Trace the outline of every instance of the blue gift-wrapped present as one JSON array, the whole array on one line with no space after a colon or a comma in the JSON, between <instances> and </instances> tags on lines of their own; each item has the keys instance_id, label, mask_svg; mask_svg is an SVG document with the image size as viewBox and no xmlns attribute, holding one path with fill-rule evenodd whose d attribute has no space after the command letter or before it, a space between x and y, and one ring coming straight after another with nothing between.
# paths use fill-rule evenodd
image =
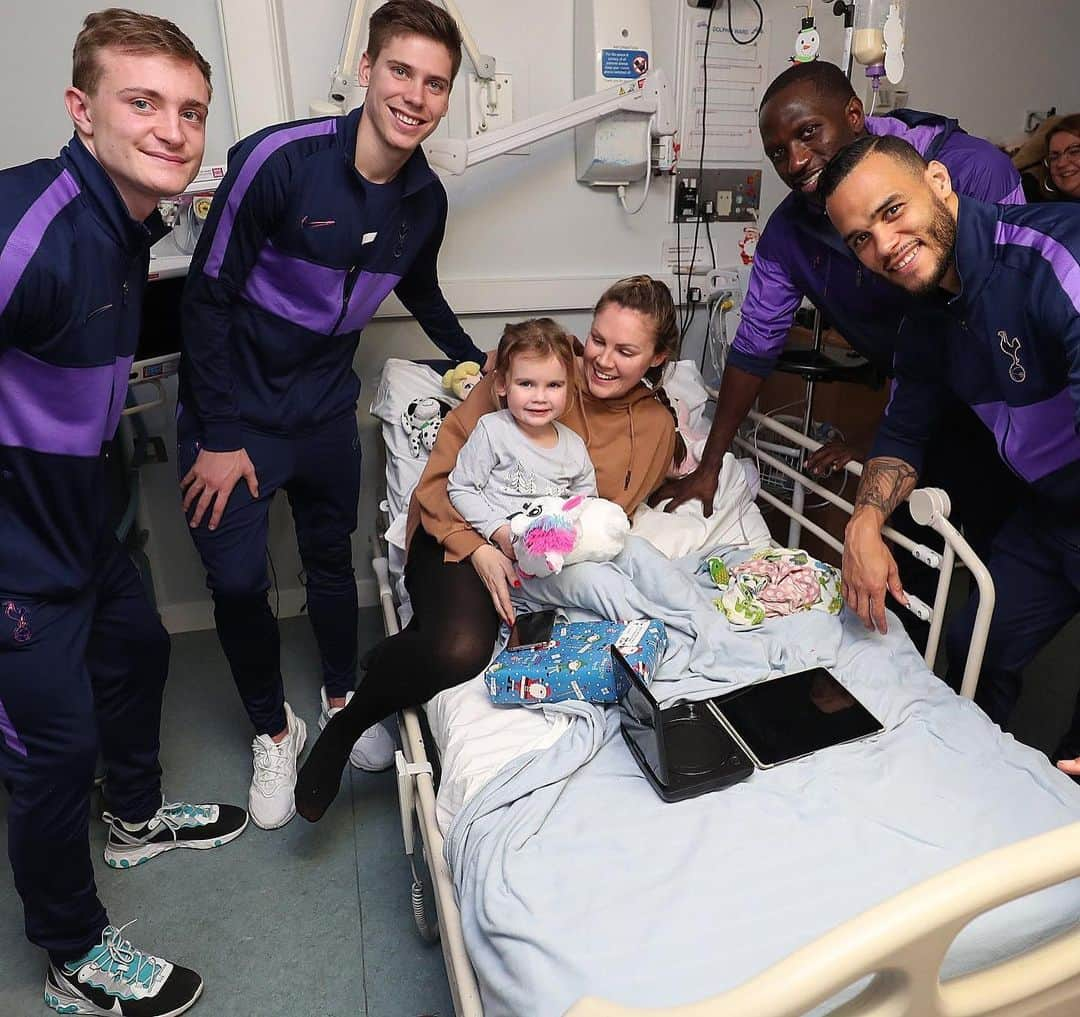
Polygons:
<instances>
[{"instance_id":1,"label":"blue gift-wrapped present","mask_svg":"<svg viewBox=\"0 0 1080 1017\"><path fill-rule=\"evenodd\" d=\"M614 703L625 690L614 672L609 646L615 644L648 685L663 657L668 643L664 624L656 620L640 620L628 622L562 622L554 625L550 644L543 649L510 651L504 649L486 669L485 677L493 703L532 704L576 699L599 703Z\"/></svg>"}]
</instances>

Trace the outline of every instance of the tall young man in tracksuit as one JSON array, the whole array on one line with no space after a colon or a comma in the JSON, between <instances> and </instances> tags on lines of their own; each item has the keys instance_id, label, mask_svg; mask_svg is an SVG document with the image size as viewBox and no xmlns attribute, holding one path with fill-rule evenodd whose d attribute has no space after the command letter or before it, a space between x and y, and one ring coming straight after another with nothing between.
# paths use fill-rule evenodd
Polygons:
<instances>
[{"instance_id":1,"label":"tall young man in tracksuit","mask_svg":"<svg viewBox=\"0 0 1080 1017\"><path fill-rule=\"evenodd\" d=\"M187 37L168 21L122 10L89 15L75 45L72 85L64 95L76 135L58 157L5 170L0 177L0 775L11 797L7 820L10 861L23 904L27 937L50 953L44 1001L62 1013L176 1015L189 1008L203 991L200 976L134 947L110 921L97 894L88 841L89 800L98 752L105 758L108 831L105 858L112 867L132 867L175 847L208 848L235 839L248 818L239 807L163 804L158 757L160 716L170 641L143 589L137 571L108 526L102 445L115 435L137 339L151 243L164 233L156 202L185 188L201 165L210 70Z\"/></svg>"},{"instance_id":2,"label":"tall young man in tracksuit","mask_svg":"<svg viewBox=\"0 0 1080 1017\"><path fill-rule=\"evenodd\" d=\"M652 500L673 497L667 508L698 497L710 512L722 457L784 349L798 306L807 297L855 350L869 359L883 375L890 375L897 332L906 300L903 292L863 270L827 219L819 191L819 176L831 157L843 147L863 135L894 135L909 141L922 155L947 165L957 192L990 202L1022 203L1024 199L1019 177L1007 156L986 141L966 134L952 118L902 109L881 117L867 117L846 76L832 63L795 64L768 87L761 106L759 124L765 153L791 192L769 218L756 249L747 293L740 309L741 318L725 368L708 441L696 472L663 485ZM981 478L990 470L1005 487L1010 483L978 421L963 404L953 402L928 465L927 482L947 487L953 496L953 521L964 524L970 541L985 549L1007 515L1014 492L1003 492L999 503L987 506L980 498ZM830 474L858 454L850 446L832 443L808 459L811 473ZM924 599L932 598L937 573L925 569L917 592ZM955 450L961 448L967 468L957 469ZM901 528L915 525L900 519Z\"/></svg>"},{"instance_id":3,"label":"tall young man in tracksuit","mask_svg":"<svg viewBox=\"0 0 1080 1017\"><path fill-rule=\"evenodd\" d=\"M884 518L914 487L934 425L949 393L970 405L994 438L1001 458L1025 486L1025 501L999 532L988 565L995 583L996 601L977 698L992 719L1004 725L1019 693L1021 671L1080 606L1080 212L1070 205L994 206L956 195L944 165L925 161L899 140L865 138L838 155L821 184L831 220L864 266L917 297L903 324L897 350L894 392L862 479L844 544L845 600L868 624L884 630L883 590L904 597L895 563L879 534ZM1080 708L1054 756L1064 771L1080 776ZM977 605L974 598L949 636L950 660L964 659ZM988 484L983 497L992 501L997 492Z\"/></svg>"},{"instance_id":4,"label":"tall young man in tracksuit","mask_svg":"<svg viewBox=\"0 0 1080 1017\"><path fill-rule=\"evenodd\" d=\"M356 526L360 478L360 452L355 415L359 383L352 366L361 330L392 290L449 358L485 360L461 328L438 287L436 264L447 212L446 194L418 147L444 117L461 53L460 33L450 16L426 0L392 0L375 12L359 76L368 89L365 105L350 115L274 126L245 139L234 149L194 257L187 284L179 423L181 483L193 537L207 570L218 634L255 731L253 776L249 804L253 821L265 828L280 827L292 818L296 765L307 729L284 700L277 625L268 603L267 522L271 497L283 487L289 498L306 579L308 609L323 662L321 726L346 703L355 685L358 611L350 538ZM393 747L388 734L377 725L355 743L353 765L380 770L391 763Z\"/></svg>"}]
</instances>

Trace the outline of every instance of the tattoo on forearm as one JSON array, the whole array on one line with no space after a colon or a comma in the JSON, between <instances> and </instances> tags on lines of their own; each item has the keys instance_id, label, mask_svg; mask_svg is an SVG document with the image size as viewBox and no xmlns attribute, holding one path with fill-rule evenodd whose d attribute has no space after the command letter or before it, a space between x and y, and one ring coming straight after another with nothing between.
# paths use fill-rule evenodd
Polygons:
<instances>
[{"instance_id":1,"label":"tattoo on forearm","mask_svg":"<svg viewBox=\"0 0 1080 1017\"><path fill-rule=\"evenodd\" d=\"M855 504L856 511L863 507L871 507L879 509L887 519L901 502L911 493L917 483L917 473L911 465L900 459L882 457L870 460L866 465L860 483Z\"/></svg>"}]
</instances>

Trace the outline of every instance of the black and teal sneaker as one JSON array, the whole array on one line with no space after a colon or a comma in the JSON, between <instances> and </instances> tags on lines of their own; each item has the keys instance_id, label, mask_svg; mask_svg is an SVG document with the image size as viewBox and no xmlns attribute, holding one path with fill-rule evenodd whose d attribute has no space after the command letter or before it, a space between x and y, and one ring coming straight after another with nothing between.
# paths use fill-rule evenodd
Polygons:
<instances>
[{"instance_id":1,"label":"black and teal sneaker","mask_svg":"<svg viewBox=\"0 0 1080 1017\"><path fill-rule=\"evenodd\" d=\"M106 863L113 868L131 868L175 848L210 849L224 845L240 836L248 822L248 814L240 807L224 804L163 803L161 807L140 830L130 831L111 813L105 812L102 817L109 827L104 856Z\"/></svg>"},{"instance_id":2,"label":"black and teal sneaker","mask_svg":"<svg viewBox=\"0 0 1080 1017\"><path fill-rule=\"evenodd\" d=\"M62 965L50 964L45 981L44 1002L61 1014L102 1015L126 1017L174 1017L185 1012L198 1000L203 988L202 980L197 973L136 949L123 936L123 930L109 925L102 933L101 941L82 958Z\"/></svg>"}]
</instances>

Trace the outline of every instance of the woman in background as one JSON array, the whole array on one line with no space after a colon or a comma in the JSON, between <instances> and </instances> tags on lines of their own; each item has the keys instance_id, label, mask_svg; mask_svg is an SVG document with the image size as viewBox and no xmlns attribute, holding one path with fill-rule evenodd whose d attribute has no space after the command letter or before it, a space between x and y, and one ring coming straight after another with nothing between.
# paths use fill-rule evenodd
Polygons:
<instances>
[{"instance_id":1,"label":"woman in background","mask_svg":"<svg viewBox=\"0 0 1080 1017\"><path fill-rule=\"evenodd\" d=\"M1025 196L1029 203L1068 201L1080 201L1080 113L1049 119L1011 158L1020 172Z\"/></svg>"},{"instance_id":2,"label":"woman in background","mask_svg":"<svg viewBox=\"0 0 1080 1017\"><path fill-rule=\"evenodd\" d=\"M1061 119L1047 134L1047 153L1045 161L1048 177L1048 184L1045 189L1051 196L1048 200L1080 201L1080 114L1074 114Z\"/></svg>"}]
</instances>

